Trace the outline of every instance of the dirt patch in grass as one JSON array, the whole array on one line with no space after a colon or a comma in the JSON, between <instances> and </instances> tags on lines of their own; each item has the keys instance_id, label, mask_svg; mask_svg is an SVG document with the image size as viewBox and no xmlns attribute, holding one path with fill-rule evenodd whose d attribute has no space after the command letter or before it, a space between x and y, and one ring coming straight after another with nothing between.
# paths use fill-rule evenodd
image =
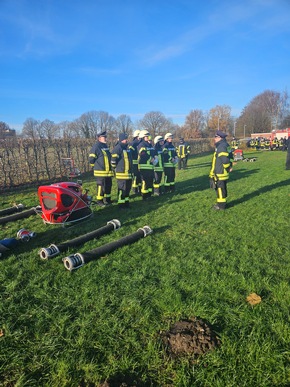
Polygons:
<instances>
[{"instance_id":1,"label":"dirt patch in grass","mask_svg":"<svg viewBox=\"0 0 290 387\"><path fill-rule=\"evenodd\" d=\"M191 318L178 321L171 326L169 330L161 333L161 339L165 346L168 355L173 358L188 356L194 361L201 355L213 350L221 344L220 340L213 330L210 324L200 318L193 317Z\"/></svg>"}]
</instances>

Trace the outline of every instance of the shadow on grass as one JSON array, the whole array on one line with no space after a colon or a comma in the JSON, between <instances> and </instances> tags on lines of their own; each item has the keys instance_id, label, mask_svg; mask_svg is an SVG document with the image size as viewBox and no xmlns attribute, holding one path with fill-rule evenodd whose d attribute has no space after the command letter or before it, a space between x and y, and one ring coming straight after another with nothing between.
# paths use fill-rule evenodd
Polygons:
<instances>
[{"instance_id":1,"label":"shadow on grass","mask_svg":"<svg viewBox=\"0 0 290 387\"><path fill-rule=\"evenodd\" d=\"M235 200L228 203L227 207L229 208L234 206L245 202L257 196L268 192L281 187L285 186L290 185L290 179L288 179L271 185L267 185L257 190L245 195L240 198Z\"/></svg>"},{"instance_id":2,"label":"shadow on grass","mask_svg":"<svg viewBox=\"0 0 290 387\"><path fill-rule=\"evenodd\" d=\"M209 178L207 174L206 176L202 176L192 179L190 179L176 183L176 193L181 194L186 194L195 191L202 191L206 189L209 189ZM259 169L255 169L251 170L243 169L245 170L238 170L231 174L230 179L229 181L233 181L241 179L249 176L255 173L258 173Z\"/></svg>"}]
</instances>

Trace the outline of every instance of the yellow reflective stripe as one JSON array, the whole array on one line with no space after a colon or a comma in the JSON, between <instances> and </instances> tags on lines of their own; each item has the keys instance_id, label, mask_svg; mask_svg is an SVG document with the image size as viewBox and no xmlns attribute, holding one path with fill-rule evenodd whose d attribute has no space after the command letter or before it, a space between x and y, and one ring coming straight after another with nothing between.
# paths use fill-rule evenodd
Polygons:
<instances>
[{"instance_id":1,"label":"yellow reflective stripe","mask_svg":"<svg viewBox=\"0 0 290 387\"><path fill-rule=\"evenodd\" d=\"M93 157L96 158L96 155L94 154L90 154L89 157Z\"/></svg>"},{"instance_id":2,"label":"yellow reflective stripe","mask_svg":"<svg viewBox=\"0 0 290 387\"><path fill-rule=\"evenodd\" d=\"M107 177L112 177L113 175L113 171L106 171L94 170L94 176Z\"/></svg>"},{"instance_id":3,"label":"yellow reflective stripe","mask_svg":"<svg viewBox=\"0 0 290 387\"><path fill-rule=\"evenodd\" d=\"M129 160L127 151L123 151L124 159L124 169L125 171L129 171Z\"/></svg>"}]
</instances>

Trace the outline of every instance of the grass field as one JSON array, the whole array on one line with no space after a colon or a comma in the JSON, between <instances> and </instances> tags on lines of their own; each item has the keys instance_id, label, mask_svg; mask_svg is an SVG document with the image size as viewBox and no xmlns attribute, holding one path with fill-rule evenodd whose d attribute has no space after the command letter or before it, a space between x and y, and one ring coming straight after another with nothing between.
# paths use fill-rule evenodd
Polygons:
<instances>
[{"instance_id":1,"label":"grass field","mask_svg":"<svg viewBox=\"0 0 290 387\"><path fill-rule=\"evenodd\" d=\"M257 161L252 163L239 161L234 167L228 186L228 210L214 212L215 192L209 189L208 177L211 155L191 157L187 171L177 171L176 192L142 202L140 197L133 197L130 210L120 212L116 204L107 208L94 208L93 217L82 223L66 228L44 224L38 215L1 226L1 239L14 236L19 229L24 227L36 232L37 236L28 243L6 253L0 260L0 386L81 386L242 386L290 386L290 266L289 231L290 175L285 169L286 152L265 152L245 153L252 157L257 155ZM174 322L194 316L209 322L220 339L222 345L200 357L169 357L160 338L160 332L167 331ZM135 232L146 224L153 229L152 235L119 249L72 272L65 270L62 259L70 253L87 251ZM39 248L66 241L103 226L113 218L121 220L122 228L46 261L39 258ZM7 208L15 202L25 204L28 208L38 204L37 187L31 187L25 191L16 191L1 195L0 208ZM262 298L259 304L252 306L245 300L250 293L256 293ZM83 186L94 193L95 183L93 177L83 180Z\"/></svg>"}]
</instances>

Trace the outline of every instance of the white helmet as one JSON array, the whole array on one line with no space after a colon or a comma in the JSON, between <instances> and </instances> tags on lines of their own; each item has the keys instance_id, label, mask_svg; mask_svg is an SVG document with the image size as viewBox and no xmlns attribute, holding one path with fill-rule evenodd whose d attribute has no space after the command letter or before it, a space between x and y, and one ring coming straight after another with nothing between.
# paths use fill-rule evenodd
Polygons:
<instances>
[{"instance_id":1,"label":"white helmet","mask_svg":"<svg viewBox=\"0 0 290 387\"><path fill-rule=\"evenodd\" d=\"M141 130L139 134L139 137L142 138L147 137L145 136L150 136L150 133L146 130Z\"/></svg>"},{"instance_id":2,"label":"white helmet","mask_svg":"<svg viewBox=\"0 0 290 387\"><path fill-rule=\"evenodd\" d=\"M141 130L135 130L133 133L133 137L139 137L140 131Z\"/></svg>"},{"instance_id":3,"label":"white helmet","mask_svg":"<svg viewBox=\"0 0 290 387\"><path fill-rule=\"evenodd\" d=\"M163 136L158 135L158 137L157 135L154 139L154 144L156 144L160 141L164 141L164 140Z\"/></svg>"},{"instance_id":4,"label":"white helmet","mask_svg":"<svg viewBox=\"0 0 290 387\"><path fill-rule=\"evenodd\" d=\"M172 138L173 138L173 134L171 133L166 133L164 137L165 141L166 140L171 137Z\"/></svg>"}]
</instances>

